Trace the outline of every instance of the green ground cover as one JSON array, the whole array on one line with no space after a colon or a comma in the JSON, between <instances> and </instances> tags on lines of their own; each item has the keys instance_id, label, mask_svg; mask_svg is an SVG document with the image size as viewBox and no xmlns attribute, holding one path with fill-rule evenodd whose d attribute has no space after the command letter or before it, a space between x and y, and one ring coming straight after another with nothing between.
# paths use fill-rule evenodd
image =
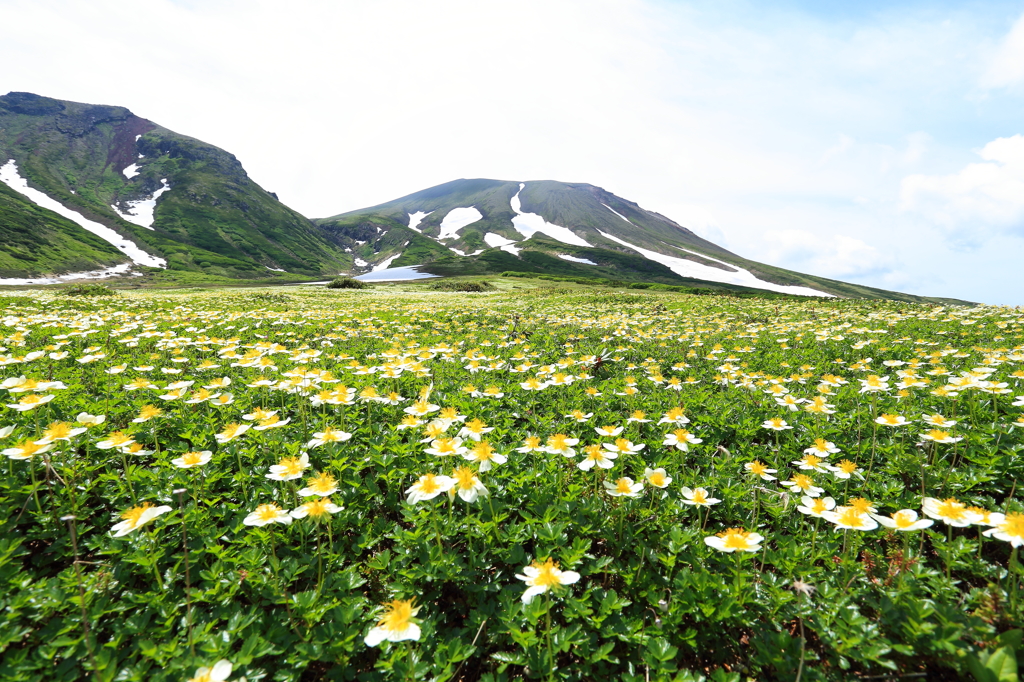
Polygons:
<instances>
[{"instance_id":1,"label":"green ground cover","mask_svg":"<svg viewBox=\"0 0 1024 682\"><path fill-rule=\"evenodd\" d=\"M874 301L759 299L600 288L498 277L494 293L444 293L406 284L355 291L305 287L203 291L126 291L111 297L66 297L24 290L0 298L0 445L5 473L0 482L0 680L516 680L764 680L955 679L1016 680L1022 610L1017 545L1023 543L1024 311L1009 308L936 306Z\"/></svg>"}]
</instances>

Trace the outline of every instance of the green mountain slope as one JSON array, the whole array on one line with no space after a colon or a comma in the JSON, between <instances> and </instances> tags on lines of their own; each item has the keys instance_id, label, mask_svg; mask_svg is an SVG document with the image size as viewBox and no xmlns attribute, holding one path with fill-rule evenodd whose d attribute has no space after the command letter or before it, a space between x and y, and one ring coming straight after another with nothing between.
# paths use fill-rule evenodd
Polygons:
<instances>
[{"instance_id":1,"label":"green mountain slope","mask_svg":"<svg viewBox=\"0 0 1024 682\"><path fill-rule=\"evenodd\" d=\"M5 184L0 183L0 278L30 278L57 273L91 271L126 262L127 258L112 245L65 218L34 204Z\"/></svg>"},{"instance_id":2,"label":"green mountain slope","mask_svg":"<svg viewBox=\"0 0 1024 682\"><path fill-rule=\"evenodd\" d=\"M172 132L121 107L84 104L41 97L27 93L11 93L0 98L0 165L13 158L28 184L89 219L110 227L148 252L167 260L168 269L191 270L235 278L260 278L274 275L273 269L314 276L333 274L350 266L353 258L333 243L309 221L253 182L233 155L210 144ZM137 223L141 212L133 203L156 198L151 229ZM46 265L56 271L72 270L80 265L74 259L55 256Z\"/></svg>"},{"instance_id":3,"label":"green mountain slope","mask_svg":"<svg viewBox=\"0 0 1024 682\"><path fill-rule=\"evenodd\" d=\"M385 264L393 266L419 265L423 271L441 275L492 274L508 271L575 277L686 285L730 291L772 291L783 293L913 301L952 302L947 299L932 299L803 274L749 260L698 236L672 220L593 185L552 181L513 182L485 179L464 179L449 182L379 205L314 221L336 243L358 254L362 270ZM480 216L456 231L441 228L450 215L465 215L471 207Z\"/></svg>"}]
</instances>

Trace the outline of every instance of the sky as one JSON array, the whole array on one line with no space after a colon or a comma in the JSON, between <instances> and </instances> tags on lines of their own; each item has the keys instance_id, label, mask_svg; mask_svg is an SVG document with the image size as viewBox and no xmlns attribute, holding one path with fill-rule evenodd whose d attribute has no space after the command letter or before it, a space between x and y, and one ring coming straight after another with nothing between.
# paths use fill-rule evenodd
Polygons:
<instances>
[{"instance_id":1,"label":"sky","mask_svg":"<svg viewBox=\"0 0 1024 682\"><path fill-rule=\"evenodd\" d=\"M373 205L458 178L587 182L656 211L744 257L812 274L918 294L1011 305L1024 302L1024 2L783 0L776 1L532 0L504 3L475 0L272 1L264 0L0 0L0 20L9 30L0 44L0 92L25 91L65 100L126 106L139 116L235 153L254 181L309 218L324 217Z\"/></svg>"}]
</instances>

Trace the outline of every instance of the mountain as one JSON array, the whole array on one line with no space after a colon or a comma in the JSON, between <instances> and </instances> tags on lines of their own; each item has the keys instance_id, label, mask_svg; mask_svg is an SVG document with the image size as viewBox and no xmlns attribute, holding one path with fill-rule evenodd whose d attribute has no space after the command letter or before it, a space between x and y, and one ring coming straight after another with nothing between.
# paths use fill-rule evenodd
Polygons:
<instances>
[{"instance_id":1,"label":"mountain","mask_svg":"<svg viewBox=\"0 0 1024 682\"><path fill-rule=\"evenodd\" d=\"M919 301L940 301L807 275L753 261L722 248L669 219L594 185L551 181L514 182L485 179L459 179L379 205L314 221L331 240L354 254L358 271L419 264L421 271L442 275L467 274L495 274L503 272L541 273L566 277L661 283L732 291L763 292Z\"/></svg>"},{"instance_id":2,"label":"mountain","mask_svg":"<svg viewBox=\"0 0 1024 682\"><path fill-rule=\"evenodd\" d=\"M252 181L234 155L207 143L173 132L120 107L70 102L13 91L0 100L0 278L56 275L113 266L144 271L148 268L199 272L236 279L274 278L280 270L310 276L332 275L351 266L353 259L311 222Z\"/></svg>"},{"instance_id":3,"label":"mountain","mask_svg":"<svg viewBox=\"0 0 1024 682\"><path fill-rule=\"evenodd\" d=\"M235 156L211 144L173 132L122 107L71 102L14 91L0 98L0 284L35 283L85 276L146 275L154 282L290 281L414 265L436 275L540 274L579 279L674 285L733 292L760 292L944 302L807 275L752 261L712 243L666 217L593 185L552 181L455 180L380 205L309 221L251 180Z\"/></svg>"}]
</instances>

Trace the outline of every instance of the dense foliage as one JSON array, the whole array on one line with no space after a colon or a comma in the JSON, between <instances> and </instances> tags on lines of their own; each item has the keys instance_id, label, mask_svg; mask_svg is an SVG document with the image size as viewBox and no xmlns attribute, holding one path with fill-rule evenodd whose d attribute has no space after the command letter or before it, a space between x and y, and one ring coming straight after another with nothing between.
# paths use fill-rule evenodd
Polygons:
<instances>
[{"instance_id":1,"label":"dense foliage","mask_svg":"<svg viewBox=\"0 0 1024 682\"><path fill-rule=\"evenodd\" d=\"M255 292L127 293L115 299L65 299L43 293L4 299L0 330L0 442L7 473L0 481L0 676L3 680L376 679L838 680L893 677L1015 679L1021 612L1016 544L1024 541L1021 495L1024 419L1024 314L1019 309L942 307L847 301L766 301L644 292L526 290L477 296L293 290L276 298Z\"/></svg>"},{"instance_id":2,"label":"dense foliage","mask_svg":"<svg viewBox=\"0 0 1024 682\"><path fill-rule=\"evenodd\" d=\"M362 281L351 277L340 277L332 280L325 286L329 289L360 289L367 288L369 285Z\"/></svg>"}]
</instances>

